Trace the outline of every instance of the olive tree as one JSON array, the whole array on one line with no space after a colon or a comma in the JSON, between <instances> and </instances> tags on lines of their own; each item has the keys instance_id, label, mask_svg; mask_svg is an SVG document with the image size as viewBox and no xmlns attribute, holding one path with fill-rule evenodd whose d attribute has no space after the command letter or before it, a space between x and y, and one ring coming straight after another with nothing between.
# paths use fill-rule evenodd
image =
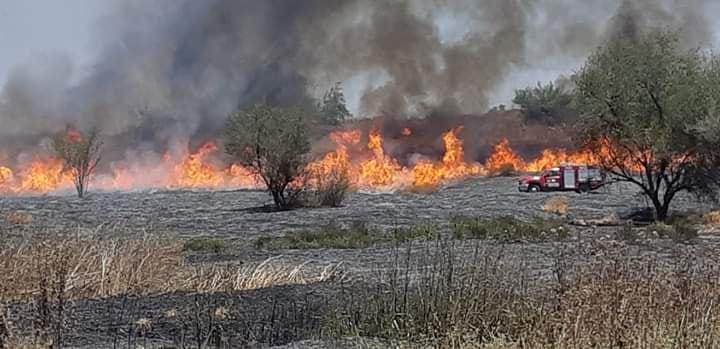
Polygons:
<instances>
[{"instance_id":1,"label":"olive tree","mask_svg":"<svg viewBox=\"0 0 720 349\"><path fill-rule=\"evenodd\" d=\"M59 158L63 160L65 169L72 174L74 183L78 197L83 198L87 192L89 182L101 158L100 153L103 143L100 137L98 130L94 128L88 131L82 132L73 129L69 129L62 133L55 136L53 140L53 148Z\"/></svg>"},{"instance_id":2,"label":"olive tree","mask_svg":"<svg viewBox=\"0 0 720 349\"><path fill-rule=\"evenodd\" d=\"M306 156L310 149L310 143L306 133L305 114L301 109L273 107L265 104L258 104L239 112L231 114L228 118L224 133L225 139L225 149L227 153L237 159L240 163L253 171L258 177L262 179L275 204L278 209L286 209L292 207L295 203L296 196L291 185L302 174L307 161Z\"/></svg>"},{"instance_id":3,"label":"olive tree","mask_svg":"<svg viewBox=\"0 0 720 349\"><path fill-rule=\"evenodd\" d=\"M576 76L578 104L583 113L584 136L588 144L599 151L599 165L618 181L633 183L652 202L657 220L667 220L672 200L681 192L690 192L701 198L716 198L718 191L718 163L720 148L717 119L720 105L720 66L716 57L709 56L700 50L681 51L674 33L652 33L636 40L618 40L598 49L586 62Z\"/></svg>"}]
</instances>

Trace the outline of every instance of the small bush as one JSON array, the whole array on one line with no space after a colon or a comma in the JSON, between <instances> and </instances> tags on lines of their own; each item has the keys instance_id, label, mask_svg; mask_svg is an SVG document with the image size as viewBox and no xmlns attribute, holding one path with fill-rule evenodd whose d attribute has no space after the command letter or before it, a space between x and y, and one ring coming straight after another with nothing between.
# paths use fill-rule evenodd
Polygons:
<instances>
[{"instance_id":1,"label":"small bush","mask_svg":"<svg viewBox=\"0 0 720 349\"><path fill-rule=\"evenodd\" d=\"M507 241L516 241L520 240L541 241L557 240L566 238L568 234L567 230L561 224L551 221L536 218L533 222L524 222L516 218L509 216L496 218L485 218L453 217L451 220L451 227L454 237L461 239L465 238L488 239L493 239Z\"/></svg>"},{"instance_id":2,"label":"small bush","mask_svg":"<svg viewBox=\"0 0 720 349\"><path fill-rule=\"evenodd\" d=\"M222 253L226 248L226 242L222 240L216 239L193 239L185 242L183 246L183 251L200 252L212 252L216 254Z\"/></svg>"},{"instance_id":3,"label":"small bush","mask_svg":"<svg viewBox=\"0 0 720 349\"><path fill-rule=\"evenodd\" d=\"M629 244L637 244L639 237L637 233L633 228L633 225L630 223L626 223L616 230L615 235L616 239L625 242Z\"/></svg>"},{"instance_id":4,"label":"small bush","mask_svg":"<svg viewBox=\"0 0 720 349\"><path fill-rule=\"evenodd\" d=\"M567 197L563 196L555 196L550 198L543 204L542 209L546 212L558 215L565 215L568 213L569 205L569 201Z\"/></svg>"},{"instance_id":5,"label":"small bush","mask_svg":"<svg viewBox=\"0 0 720 349\"><path fill-rule=\"evenodd\" d=\"M7 222L14 225L26 225L31 223L33 219L32 215L30 213L19 211L14 211L10 213L9 213L6 218Z\"/></svg>"},{"instance_id":6,"label":"small bush","mask_svg":"<svg viewBox=\"0 0 720 349\"><path fill-rule=\"evenodd\" d=\"M424 223L407 228L399 228L393 230L393 236L396 241L403 242L412 241L410 240L419 241L428 241L436 239L440 236L438 227L431 223Z\"/></svg>"},{"instance_id":7,"label":"small bush","mask_svg":"<svg viewBox=\"0 0 720 349\"><path fill-rule=\"evenodd\" d=\"M312 190L312 199L308 200L318 206L329 207L339 207L345 199L351 185L349 174L347 169L339 169L335 168L325 173L317 173L311 174L312 180L315 184L314 192Z\"/></svg>"},{"instance_id":8,"label":"small bush","mask_svg":"<svg viewBox=\"0 0 720 349\"><path fill-rule=\"evenodd\" d=\"M507 177L516 176L518 172L514 166L513 164L503 164L498 168L492 171L491 176L500 177Z\"/></svg>"},{"instance_id":9,"label":"small bush","mask_svg":"<svg viewBox=\"0 0 720 349\"><path fill-rule=\"evenodd\" d=\"M698 237L698 229L690 220L681 218L672 221L668 224L662 223L655 223L647 227L648 231L653 231L657 233L658 237L663 238L668 238L679 243L687 243Z\"/></svg>"}]
</instances>

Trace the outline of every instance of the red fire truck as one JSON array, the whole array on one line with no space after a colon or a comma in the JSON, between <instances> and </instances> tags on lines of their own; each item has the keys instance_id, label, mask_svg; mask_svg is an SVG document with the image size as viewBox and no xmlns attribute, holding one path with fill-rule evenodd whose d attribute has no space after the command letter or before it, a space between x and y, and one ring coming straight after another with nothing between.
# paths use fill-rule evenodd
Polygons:
<instances>
[{"instance_id":1,"label":"red fire truck","mask_svg":"<svg viewBox=\"0 0 720 349\"><path fill-rule=\"evenodd\" d=\"M599 168L592 166L581 164L562 164L544 171L538 175L531 175L520 177L518 185L519 191L524 192L557 191L567 191L586 192L600 188L604 184L604 179Z\"/></svg>"}]
</instances>

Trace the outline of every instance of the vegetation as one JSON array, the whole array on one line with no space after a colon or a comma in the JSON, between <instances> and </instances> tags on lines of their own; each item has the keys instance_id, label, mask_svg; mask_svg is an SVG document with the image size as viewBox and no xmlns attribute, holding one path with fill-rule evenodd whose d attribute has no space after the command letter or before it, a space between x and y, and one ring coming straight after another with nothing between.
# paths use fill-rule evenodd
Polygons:
<instances>
[{"instance_id":1,"label":"vegetation","mask_svg":"<svg viewBox=\"0 0 720 349\"><path fill-rule=\"evenodd\" d=\"M669 32L649 35L636 40L622 40L614 41L601 48L589 58L576 77L578 104L584 114L584 136L591 149L602 149L599 165L617 180L635 184L654 205L656 220L663 221L667 219L671 203L678 193L685 191L695 194L702 198L716 198L720 181L720 130L718 120L717 106L720 101L720 61L718 57L705 55L699 50L683 52L679 49L677 37Z\"/></svg>"},{"instance_id":2,"label":"vegetation","mask_svg":"<svg viewBox=\"0 0 720 349\"><path fill-rule=\"evenodd\" d=\"M538 218L531 222L524 222L514 217L509 216L494 218L470 217L456 216L451 219L451 230L455 238L462 239L491 239L510 242L515 241L540 241L559 240L568 237L568 232L561 223L545 220Z\"/></svg>"},{"instance_id":3,"label":"vegetation","mask_svg":"<svg viewBox=\"0 0 720 349\"><path fill-rule=\"evenodd\" d=\"M304 185L307 189L305 201L317 206L328 207L340 207L350 189L351 185L349 170L346 168L339 167L328 170L316 171L312 169L308 170L306 174L309 177Z\"/></svg>"},{"instance_id":4,"label":"vegetation","mask_svg":"<svg viewBox=\"0 0 720 349\"><path fill-rule=\"evenodd\" d=\"M183 246L183 251L202 252L211 252L217 254L219 254L226 250L227 246L226 242L222 240L216 239L193 239L185 242Z\"/></svg>"},{"instance_id":5,"label":"vegetation","mask_svg":"<svg viewBox=\"0 0 720 349\"><path fill-rule=\"evenodd\" d=\"M537 86L516 90L514 95L513 102L521 107L525 118L530 121L535 121L548 123L552 124L576 118L577 114L573 104L573 93L551 82L546 84L538 82Z\"/></svg>"},{"instance_id":6,"label":"vegetation","mask_svg":"<svg viewBox=\"0 0 720 349\"><path fill-rule=\"evenodd\" d=\"M600 256L595 263L578 265L571 260L573 252L558 250L553 252L552 278L542 282L542 286L527 278L527 263L506 258L504 250L489 251L478 245L471 255L457 255L458 249L439 241L437 246L416 251L395 251L395 264L379 273L379 281L372 287L348 288L343 293L338 306L326 320L325 331L335 336L358 336L385 339L389 341L412 340L410 347L479 348L622 348L703 348L716 346L720 337L719 319L713 310L720 299L720 283L716 261L706 265L695 264L691 251L673 260L671 268L663 267L664 262L652 257L644 257L635 261L623 257L624 251L594 246L573 253Z\"/></svg>"},{"instance_id":7,"label":"vegetation","mask_svg":"<svg viewBox=\"0 0 720 349\"><path fill-rule=\"evenodd\" d=\"M310 149L310 143L306 133L305 116L301 109L292 109L273 107L262 104L257 104L243 111L235 113L229 116L225 130L226 152L237 159L241 164L253 170L263 181L275 204L277 209L288 209L297 205L301 188L296 188L291 185L302 173L307 161L306 156Z\"/></svg>"},{"instance_id":8,"label":"vegetation","mask_svg":"<svg viewBox=\"0 0 720 349\"><path fill-rule=\"evenodd\" d=\"M439 237L439 231L437 227L431 224L421 224L407 228L399 228L384 232L371 228L365 221L355 221L347 227L342 227L334 223L323 226L315 230L303 230L295 232L289 232L279 237L262 237L256 240L255 244L256 248L273 250L286 249L319 249L323 248L334 249L356 249L369 247L377 244L395 242L405 242L413 240L426 241Z\"/></svg>"},{"instance_id":9,"label":"vegetation","mask_svg":"<svg viewBox=\"0 0 720 349\"><path fill-rule=\"evenodd\" d=\"M100 153L103 143L99 137L99 133L97 129L92 129L85 132L70 130L56 136L53 141L53 147L56 153L64 162L65 169L71 171L78 197L82 198L86 194L89 182L100 160Z\"/></svg>"},{"instance_id":10,"label":"vegetation","mask_svg":"<svg viewBox=\"0 0 720 349\"><path fill-rule=\"evenodd\" d=\"M322 119L329 124L338 124L353 116L347 108L347 107L342 87L339 81L326 92L321 102L319 102L317 107Z\"/></svg>"}]
</instances>

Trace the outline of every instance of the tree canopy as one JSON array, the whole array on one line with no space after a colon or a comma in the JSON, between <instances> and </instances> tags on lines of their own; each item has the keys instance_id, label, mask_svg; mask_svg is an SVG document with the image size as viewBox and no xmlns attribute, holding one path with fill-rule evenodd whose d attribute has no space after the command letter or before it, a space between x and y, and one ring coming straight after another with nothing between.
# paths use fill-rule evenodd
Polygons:
<instances>
[{"instance_id":1,"label":"tree canopy","mask_svg":"<svg viewBox=\"0 0 720 349\"><path fill-rule=\"evenodd\" d=\"M243 165L253 170L263 181L272 197L277 208L282 209L288 208L294 204L290 185L297 177L301 175L307 161L306 156L310 149L310 144L306 131L306 116L302 109L273 107L265 104L257 104L245 110L229 115L225 129L225 148L227 153L235 158Z\"/></svg>"},{"instance_id":2,"label":"tree canopy","mask_svg":"<svg viewBox=\"0 0 720 349\"><path fill-rule=\"evenodd\" d=\"M616 40L598 49L587 61L575 77L578 105L583 114L584 135L590 146L599 151L601 166L618 180L632 183L638 186L654 205L657 220L665 220L672 201L678 193L685 191L693 193L702 198L716 198L719 184L720 132L718 119L720 102L720 66L718 59L699 50L681 51L675 34L663 32L648 35L636 40Z\"/></svg>"}]
</instances>

